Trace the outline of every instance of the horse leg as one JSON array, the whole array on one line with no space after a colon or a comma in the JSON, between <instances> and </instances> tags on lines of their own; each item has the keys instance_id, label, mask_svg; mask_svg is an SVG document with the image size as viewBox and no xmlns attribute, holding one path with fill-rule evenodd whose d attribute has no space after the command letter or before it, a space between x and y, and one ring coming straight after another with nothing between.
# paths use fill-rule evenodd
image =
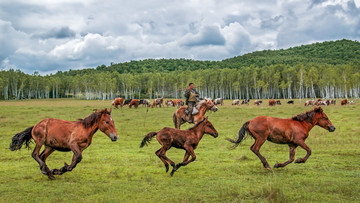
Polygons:
<instances>
[{"instance_id":1,"label":"horse leg","mask_svg":"<svg viewBox=\"0 0 360 203\"><path fill-rule=\"evenodd\" d=\"M39 152L43 143L36 143L35 149L34 150L32 154L32 157L39 163L41 172L45 175L48 175L48 178L52 180L54 179L54 177L51 172L49 168L47 166L45 162L45 161L42 160L39 155ZM42 154L44 158L44 153L46 150L46 148L45 148Z\"/></svg>"},{"instance_id":2,"label":"horse leg","mask_svg":"<svg viewBox=\"0 0 360 203\"><path fill-rule=\"evenodd\" d=\"M196 158L196 154L195 156L194 149L190 146L186 146L185 144L185 147L186 153L184 157L184 161L183 162L176 165L176 168L175 166L170 174L172 176L176 170L178 170L181 166L185 166L191 162L193 162ZM188 161L189 156L190 154L192 158L189 160Z\"/></svg>"},{"instance_id":3,"label":"horse leg","mask_svg":"<svg viewBox=\"0 0 360 203\"><path fill-rule=\"evenodd\" d=\"M161 147L160 149L155 152L155 153L161 160L164 164L166 169L166 171L167 173L169 169L169 165L165 159L161 156L160 155Z\"/></svg>"},{"instance_id":4,"label":"horse leg","mask_svg":"<svg viewBox=\"0 0 360 203\"><path fill-rule=\"evenodd\" d=\"M308 159L311 154L311 149L306 145L304 141L299 141L301 142L297 143L298 145L307 151L307 153L304 158L300 158L295 161L295 163L305 163L307 159Z\"/></svg>"},{"instance_id":5,"label":"horse leg","mask_svg":"<svg viewBox=\"0 0 360 203\"><path fill-rule=\"evenodd\" d=\"M176 167L174 162L167 157L166 154L166 152L169 148L170 150L170 147L164 146L160 149L159 153L159 157L163 158L163 159L169 163L173 168Z\"/></svg>"},{"instance_id":6,"label":"horse leg","mask_svg":"<svg viewBox=\"0 0 360 203\"><path fill-rule=\"evenodd\" d=\"M254 137L257 139L255 139L255 143L252 145L250 149L256 154L263 164L264 167L269 171L271 171L270 167L268 163L265 158L261 155L259 151L261 146L262 146L265 141L264 139Z\"/></svg>"},{"instance_id":7,"label":"horse leg","mask_svg":"<svg viewBox=\"0 0 360 203\"><path fill-rule=\"evenodd\" d=\"M274 168L284 167L290 163L292 163L294 161L295 153L297 145L289 144L289 160L283 163L276 163L274 166Z\"/></svg>"},{"instance_id":8,"label":"horse leg","mask_svg":"<svg viewBox=\"0 0 360 203\"><path fill-rule=\"evenodd\" d=\"M40 159L44 162L45 162L49 155L55 151L53 148L46 146L45 147L45 148L40 155Z\"/></svg>"},{"instance_id":9,"label":"horse leg","mask_svg":"<svg viewBox=\"0 0 360 203\"><path fill-rule=\"evenodd\" d=\"M61 174L60 175L68 171L72 171L76 166L82 159L82 152L78 147L77 145L74 145L71 147L71 151L72 150L74 154L73 157L72 162L69 166L66 162L65 164L60 170Z\"/></svg>"}]
</instances>

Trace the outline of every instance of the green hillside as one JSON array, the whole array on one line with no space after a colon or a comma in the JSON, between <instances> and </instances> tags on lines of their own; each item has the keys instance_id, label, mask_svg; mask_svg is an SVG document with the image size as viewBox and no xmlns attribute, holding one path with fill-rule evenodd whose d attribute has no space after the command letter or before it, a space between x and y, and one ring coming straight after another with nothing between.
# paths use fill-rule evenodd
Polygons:
<instances>
[{"instance_id":1,"label":"green hillside","mask_svg":"<svg viewBox=\"0 0 360 203\"><path fill-rule=\"evenodd\" d=\"M222 62L230 67L239 66L237 65L246 66L254 65L259 67L269 65L282 64L293 65L301 63L301 64L312 63L322 63L336 65L341 64L358 63L360 60L360 42L343 39L343 40L323 42L321 43L316 43L308 45L303 45L287 49L275 50L270 50L258 51L240 56L228 59L223 60Z\"/></svg>"},{"instance_id":2,"label":"green hillside","mask_svg":"<svg viewBox=\"0 0 360 203\"><path fill-rule=\"evenodd\" d=\"M343 40L323 42L300 46L286 49L276 50L270 50L258 51L240 56L219 61L203 61L187 59L150 59L113 64L109 66L102 65L94 69L72 70L64 72L67 75L82 75L87 73L115 71L119 73L138 73L161 72L182 71L203 69L226 68L237 68L253 66L261 67L265 66L282 64L285 65L292 65L301 64L305 65L309 63L338 65L343 64L351 64L360 62L360 42L343 39Z\"/></svg>"}]
</instances>

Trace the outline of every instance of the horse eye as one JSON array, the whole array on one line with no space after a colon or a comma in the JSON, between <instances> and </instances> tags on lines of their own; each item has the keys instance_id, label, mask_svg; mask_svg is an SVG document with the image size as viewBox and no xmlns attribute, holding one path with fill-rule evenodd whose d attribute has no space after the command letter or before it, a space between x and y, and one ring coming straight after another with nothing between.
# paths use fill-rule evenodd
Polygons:
<instances>
[{"instance_id":1,"label":"horse eye","mask_svg":"<svg viewBox=\"0 0 360 203\"><path fill-rule=\"evenodd\" d=\"M106 120L106 124L109 124L108 120L107 122Z\"/></svg>"}]
</instances>

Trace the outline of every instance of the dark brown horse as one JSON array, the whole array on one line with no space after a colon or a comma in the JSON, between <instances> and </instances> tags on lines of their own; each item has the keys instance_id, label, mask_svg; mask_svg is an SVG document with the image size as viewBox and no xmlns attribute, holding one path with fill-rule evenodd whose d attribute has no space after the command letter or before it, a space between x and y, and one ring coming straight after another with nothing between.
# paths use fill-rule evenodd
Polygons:
<instances>
[{"instance_id":1,"label":"dark brown horse","mask_svg":"<svg viewBox=\"0 0 360 203\"><path fill-rule=\"evenodd\" d=\"M172 128L166 127L161 130L157 132L151 132L146 135L142 141L140 146L141 148L151 142L150 141L156 134L156 138L162 147L154 153L161 159L161 160L164 163L167 173L169 169L169 162L173 169L170 175L172 176L176 170L180 168L181 166L185 166L196 159L194 151L197 147L204 134L209 134L216 138L218 135L218 133L210 121L209 122L207 117L195 125L187 130L183 130ZM166 151L172 147L178 148L180 149L184 149L186 152L182 163L176 164L166 156ZM189 160L190 154L192 158Z\"/></svg>"},{"instance_id":2,"label":"dark brown horse","mask_svg":"<svg viewBox=\"0 0 360 203\"><path fill-rule=\"evenodd\" d=\"M289 160L283 163L276 163L274 168L283 167L294 161L296 147L299 146L307 151L306 157L297 159L294 163L305 163L308 158L311 154L311 149L304 143L309 134L309 131L316 125L317 125L331 132L336 131L334 126L323 111L321 107L317 107L312 110L302 114L286 119L277 118L264 116L260 116L246 122L239 131L239 136L237 140L234 140L227 138L228 141L235 143L234 148L240 144L244 137L246 132L252 136L255 140L255 143L250 148L259 158L262 162L265 168L270 171L269 165L265 158L259 153L260 148L266 140L279 144L288 144L290 153L290 157Z\"/></svg>"},{"instance_id":3,"label":"dark brown horse","mask_svg":"<svg viewBox=\"0 0 360 203\"><path fill-rule=\"evenodd\" d=\"M49 179L54 179L54 175L61 175L68 171L72 171L82 159L82 151L86 149L91 144L94 133L99 129L109 137L112 141L116 141L119 138L113 121L111 115L111 108L108 112L106 108L103 110L99 110L93 113L84 119L80 119L77 121L68 121L59 119L47 118L41 121L34 126L28 128L22 132L16 134L12 139L10 146L10 151L19 150L25 142L27 148L32 138L36 144L35 148L31 156L39 163L41 172L45 175L47 175ZM54 169L50 171L45 162L48 156L56 150L61 151L71 151L74 153L71 165L65 164L65 166L59 169ZM40 150L43 145L45 145L45 147L41 154L39 155Z\"/></svg>"},{"instance_id":4,"label":"dark brown horse","mask_svg":"<svg viewBox=\"0 0 360 203\"><path fill-rule=\"evenodd\" d=\"M204 114L205 116L206 111L211 110L215 113L218 109L210 99L205 99L200 101L199 101L196 106L199 111L196 115L193 115L193 123L195 124L204 119ZM187 116L185 112L185 109L188 107L181 107L175 111L173 115L173 120L175 127L175 128L180 129L180 126L185 123L188 122L190 123L187 118Z\"/></svg>"}]
</instances>

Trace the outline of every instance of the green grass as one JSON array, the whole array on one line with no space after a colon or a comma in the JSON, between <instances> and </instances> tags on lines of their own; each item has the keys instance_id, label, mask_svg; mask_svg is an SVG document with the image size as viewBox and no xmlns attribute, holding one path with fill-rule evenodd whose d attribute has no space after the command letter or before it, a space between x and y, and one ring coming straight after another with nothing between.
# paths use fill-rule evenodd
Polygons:
<instances>
[{"instance_id":1,"label":"green grass","mask_svg":"<svg viewBox=\"0 0 360 203\"><path fill-rule=\"evenodd\" d=\"M218 139L205 134L196 150L197 160L178 170L173 177L166 173L163 164L154 153L160 146L154 138L148 147L139 148L140 142L148 132L157 131L166 126L172 126L172 114L176 108L149 109L146 114L146 108L130 109L114 109L112 114L120 139L114 143L103 133L97 132L90 147L83 152L83 159L74 170L56 178L53 182L41 173L37 163L31 156L31 151L24 149L20 151L12 152L8 149L12 136L17 133L47 117L73 120L86 117L96 108L110 107L111 101L47 100L34 100L30 101L18 101L0 102L0 202L57 202L61 201L104 202L244 202L360 202L360 105L322 107L336 128L336 132L331 133L319 127L313 128L306 142L312 150L312 154L305 164L290 164L284 168L274 169L270 172L264 169L259 159L249 149L255 140L249 137L235 150L230 150L231 143L226 141L225 137L235 137L243 123L252 118L261 115L287 118L311 109L299 104L268 107L266 103L259 107L253 105L231 106L231 101L226 101L225 106L220 106L218 112L207 114L219 133ZM261 147L261 152L272 167L277 162L287 161L289 155L288 146L267 142ZM64 162L71 163L72 152L55 152L46 160L50 169L62 167ZM172 149L166 154L177 163L183 160L184 150ZM296 158L302 157L307 153L302 149L297 147ZM183 129L191 126L186 124Z\"/></svg>"}]
</instances>

